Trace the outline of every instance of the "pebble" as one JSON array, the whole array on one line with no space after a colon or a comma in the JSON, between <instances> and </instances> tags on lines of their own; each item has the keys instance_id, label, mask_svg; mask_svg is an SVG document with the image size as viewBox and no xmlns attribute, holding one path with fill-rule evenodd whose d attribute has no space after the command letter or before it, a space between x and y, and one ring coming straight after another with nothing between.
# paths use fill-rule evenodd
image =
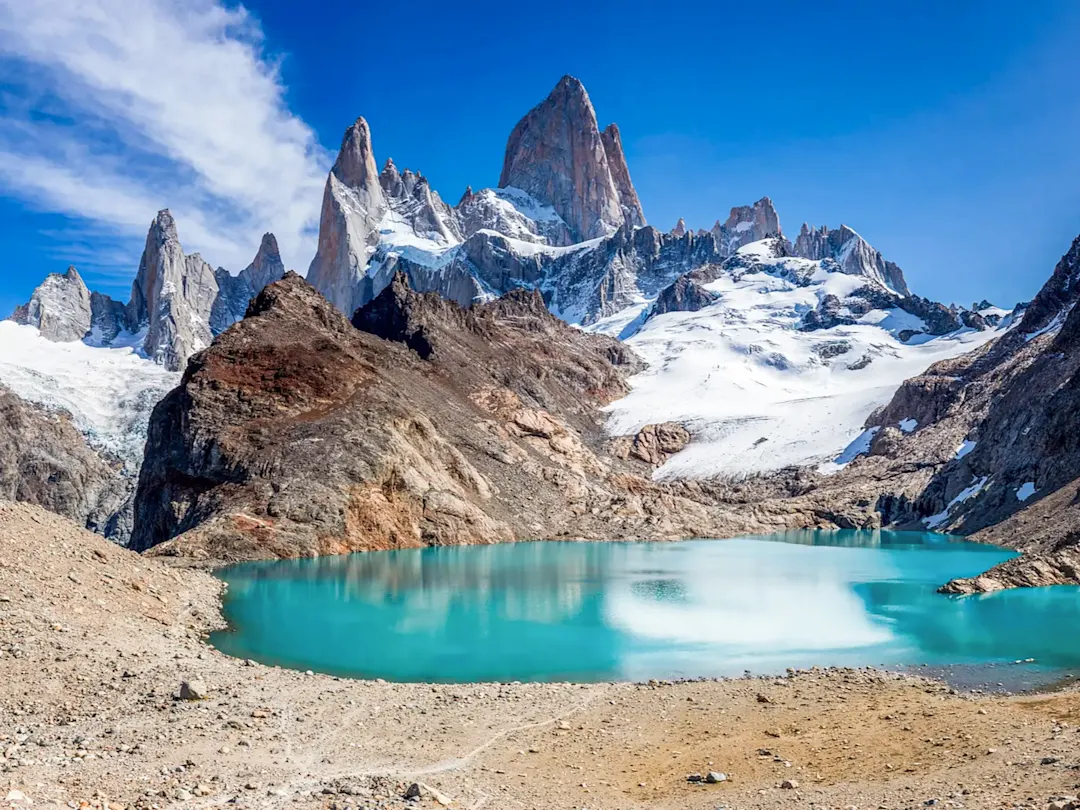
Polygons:
<instances>
[{"instance_id":1,"label":"pebble","mask_svg":"<svg viewBox=\"0 0 1080 810\"><path fill-rule=\"evenodd\" d=\"M705 781L710 784L715 784L728 781L728 774L721 772L709 772L706 776Z\"/></svg>"},{"instance_id":2,"label":"pebble","mask_svg":"<svg viewBox=\"0 0 1080 810\"><path fill-rule=\"evenodd\" d=\"M796 780L786 779L780 783L780 788L785 789L796 789L799 787L799 783Z\"/></svg>"}]
</instances>

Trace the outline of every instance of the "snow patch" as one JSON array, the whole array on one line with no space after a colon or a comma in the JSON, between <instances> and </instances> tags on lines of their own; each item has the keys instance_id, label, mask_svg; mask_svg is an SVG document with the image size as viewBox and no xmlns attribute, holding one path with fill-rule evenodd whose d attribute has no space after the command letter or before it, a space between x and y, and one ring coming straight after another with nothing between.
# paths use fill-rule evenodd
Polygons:
<instances>
[{"instance_id":1,"label":"snow patch","mask_svg":"<svg viewBox=\"0 0 1080 810\"><path fill-rule=\"evenodd\" d=\"M948 520L949 514L953 507L968 500L981 492L985 487L989 479L987 475L975 481L953 498L942 512L922 520L926 526L931 529L937 529Z\"/></svg>"},{"instance_id":2,"label":"snow patch","mask_svg":"<svg viewBox=\"0 0 1080 810\"><path fill-rule=\"evenodd\" d=\"M912 433L918 426L918 421L912 418L908 418L900 421L898 424L899 429L905 434Z\"/></svg>"},{"instance_id":3,"label":"snow patch","mask_svg":"<svg viewBox=\"0 0 1080 810\"><path fill-rule=\"evenodd\" d=\"M869 453L873 440L881 429L878 425L865 430L853 441L834 459L819 466L819 472L829 474L840 471L858 457Z\"/></svg>"},{"instance_id":4,"label":"snow patch","mask_svg":"<svg viewBox=\"0 0 1080 810\"><path fill-rule=\"evenodd\" d=\"M1036 490L1034 482L1025 482L1016 491L1016 496L1018 500L1025 501L1035 494Z\"/></svg>"},{"instance_id":5,"label":"snow patch","mask_svg":"<svg viewBox=\"0 0 1080 810\"><path fill-rule=\"evenodd\" d=\"M875 409L889 402L899 385L936 362L972 350L996 337L1001 331L963 329L946 336L930 336L914 345L899 342L898 329L915 325L906 313L878 310L856 324L809 332L800 331L805 313L815 308L826 294L842 298L868 280L825 268L836 263L773 257L769 239L739 248L747 262L704 286L718 298L697 312L671 312L641 320L645 304L592 325L591 330L623 337L649 366L630 380L631 393L608 406L608 431L613 435L633 434L649 423L672 421L685 425L695 440L653 473L657 479L733 476L770 472L790 466L819 466L834 470L846 448L861 436L866 420ZM816 349L824 339L846 342L848 351L824 358Z\"/></svg>"},{"instance_id":6,"label":"snow patch","mask_svg":"<svg viewBox=\"0 0 1080 810\"><path fill-rule=\"evenodd\" d=\"M961 459L968 455L971 451L975 449L977 442L970 440L964 440L961 445L957 449L955 455L955 459Z\"/></svg>"},{"instance_id":7,"label":"snow patch","mask_svg":"<svg viewBox=\"0 0 1080 810\"><path fill-rule=\"evenodd\" d=\"M82 342L54 343L42 337L35 327L0 321L0 383L22 398L50 410L67 412L75 425L87 438L91 445L122 460L128 472L134 472L141 462L151 410L165 394L179 383L181 375L167 370L142 356L132 346L94 347ZM127 336L133 344L137 336Z\"/></svg>"}]
</instances>

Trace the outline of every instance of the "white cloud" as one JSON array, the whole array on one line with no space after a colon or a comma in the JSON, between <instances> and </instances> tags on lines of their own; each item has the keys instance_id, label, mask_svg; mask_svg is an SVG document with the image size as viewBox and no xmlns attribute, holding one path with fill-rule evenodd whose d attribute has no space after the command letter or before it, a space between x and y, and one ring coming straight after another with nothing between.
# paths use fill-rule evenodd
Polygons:
<instances>
[{"instance_id":1,"label":"white cloud","mask_svg":"<svg viewBox=\"0 0 1080 810\"><path fill-rule=\"evenodd\" d=\"M0 183L5 193L28 200L43 209L71 216L130 240L137 262L137 248L158 208L172 208L186 252L200 251L209 262L237 271L253 258L263 231L276 233L287 266L305 272L314 250L322 188L330 161L311 129L287 109L277 65L262 52L259 24L242 8L229 9L212 0L0 0L0 80L11 89L0 102Z\"/></svg>"}]
</instances>

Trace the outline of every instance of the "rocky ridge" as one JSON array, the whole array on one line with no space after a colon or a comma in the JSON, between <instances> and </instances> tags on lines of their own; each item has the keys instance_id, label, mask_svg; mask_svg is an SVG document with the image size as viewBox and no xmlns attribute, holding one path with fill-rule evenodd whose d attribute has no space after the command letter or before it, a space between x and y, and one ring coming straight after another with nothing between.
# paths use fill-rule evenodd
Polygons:
<instances>
[{"instance_id":1,"label":"rocky ridge","mask_svg":"<svg viewBox=\"0 0 1080 810\"><path fill-rule=\"evenodd\" d=\"M256 259L235 278L222 268L215 270L197 254L184 255L172 214L167 209L159 212L150 226L129 302L125 305L104 294L89 291L74 266L64 274L51 274L34 292L29 303L18 307L10 319L37 327L44 338L57 342L84 341L95 346L113 346L123 335L128 343L137 343L143 354L172 371L181 370L190 355L208 346L215 336L242 317L250 298L269 283L282 277L284 270L273 234L265 234Z\"/></svg>"},{"instance_id":2,"label":"rocky ridge","mask_svg":"<svg viewBox=\"0 0 1080 810\"><path fill-rule=\"evenodd\" d=\"M613 124L601 131L593 105L580 81L568 75L514 127L507 144L498 189L467 190L455 207L443 202L420 173L399 171L391 160L377 173L370 127L360 118L346 133L324 192L318 252L307 275L312 284L346 315L373 299L398 271L406 273L414 290L436 292L466 307L520 287L539 290L551 311L572 323L588 325L657 295L681 276L705 264L721 262L747 244L783 234L772 200L766 197L749 206L736 207L710 230L690 231L683 221L669 234L648 225L632 182L618 127ZM837 231L805 229L788 253L813 260L830 259L845 273L866 277L867 283L904 300L911 296L899 267L887 261L853 230L844 226Z\"/></svg>"},{"instance_id":3,"label":"rocky ridge","mask_svg":"<svg viewBox=\"0 0 1080 810\"><path fill-rule=\"evenodd\" d=\"M581 332L551 316L536 291L519 291L467 310L437 295L415 293L400 274L377 298L357 312L353 325L300 277L291 274L256 297L244 320L191 360L181 384L154 409L139 486L132 546L155 553L228 560L322 554L371 549L553 537L661 539L815 523L818 516L783 503L767 506L725 506L722 490L695 483L653 484L647 474L662 454L672 452L687 435L676 425L645 430L624 452L603 434L601 406L626 392L625 378L640 362L616 340Z\"/></svg>"}]
</instances>

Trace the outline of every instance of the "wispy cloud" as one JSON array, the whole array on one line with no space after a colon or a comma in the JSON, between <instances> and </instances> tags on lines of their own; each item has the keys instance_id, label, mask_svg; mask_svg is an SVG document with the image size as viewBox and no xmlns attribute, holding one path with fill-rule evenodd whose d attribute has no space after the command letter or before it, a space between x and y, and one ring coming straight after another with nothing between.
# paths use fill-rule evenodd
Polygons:
<instances>
[{"instance_id":1,"label":"wispy cloud","mask_svg":"<svg viewBox=\"0 0 1080 810\"><path fill-rule=\"evenodd\" d=\"M320 195L330 161L309 127L288 110L276 62L263 51L260 26L242 7L228 8L212 0L0 0L0 79L6 87L0 99L0 191L84 223L76 231L112 235L135 251L157 209L172 208L186 252L200 251L209 262L238 271L253 257L263 231L276 233L288 266L304 271L314 251ZM115 243L104 252L117 257Z\"/></svg>"}]
</instances>

